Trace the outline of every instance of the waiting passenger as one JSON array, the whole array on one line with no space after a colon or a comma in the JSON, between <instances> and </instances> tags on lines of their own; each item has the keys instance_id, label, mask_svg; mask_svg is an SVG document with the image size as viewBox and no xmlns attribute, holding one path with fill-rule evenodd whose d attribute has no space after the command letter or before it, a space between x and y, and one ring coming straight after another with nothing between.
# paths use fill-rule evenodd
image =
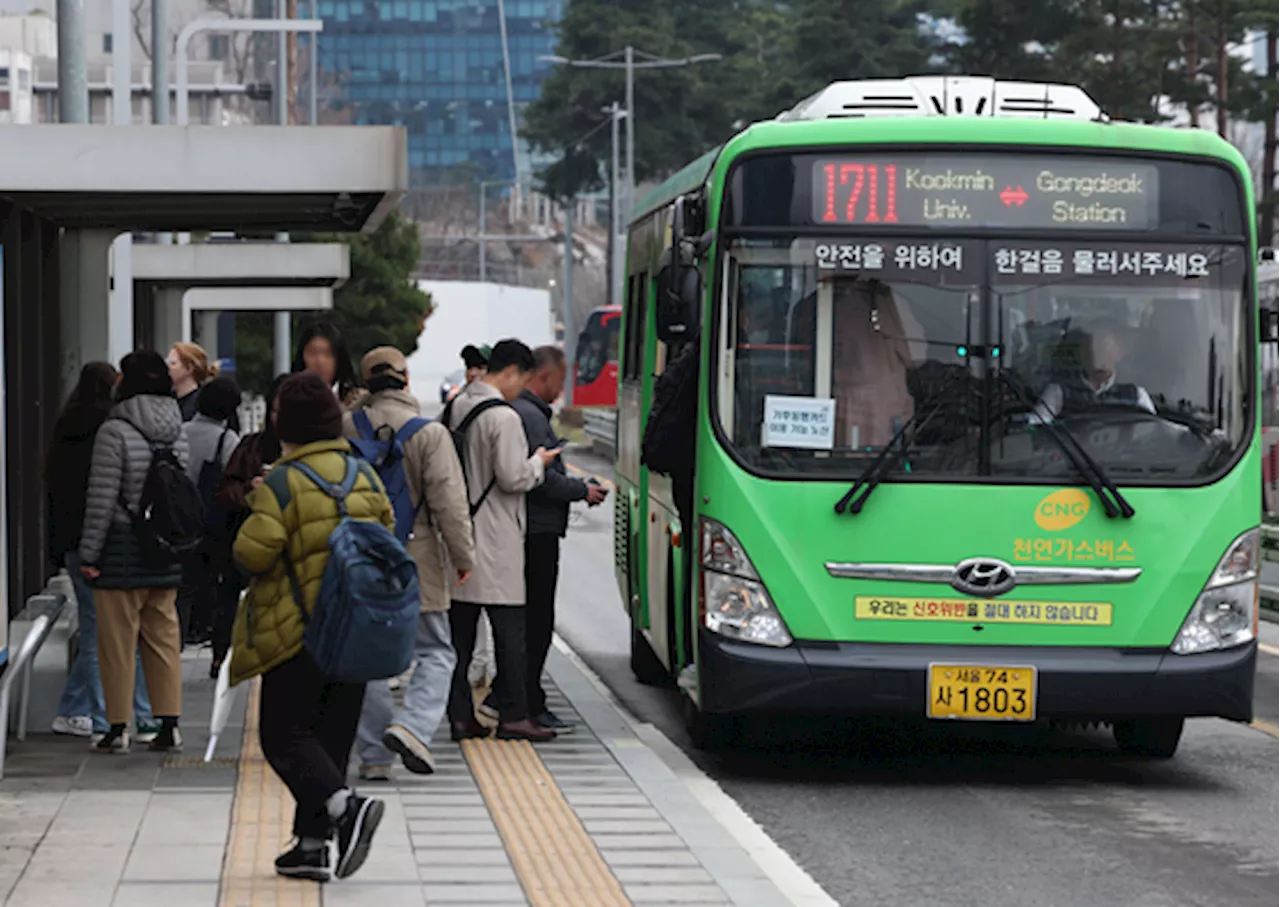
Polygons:
<instances>
[{"instance_id":1,"label":"waiting passenger","mask_svg":"<svg viewBox=\"0 0 1280 907\"><path fill-rule=\"evenodd\" d=\"M92 589L80 571L79 547L84 521L91 462L96 434L113 406L113 393L120 375L109 362L92 362L84 365L77 385L57 419L45 464L49 534L49 553L56 568L66 567L75 591L79 625L77 653L66 682L52 729L55 734L101 738L109 730L100 675L97 640L97 620ZM134 698L135 741L148 744L160 730L153 717L139 655L135 675Z\"/></svg>"},{"instance_id":2,"label":"waiting passenger","mask_svg":"<svg viewBox=\"0 0 1280 907\"><path fill-rule=\"evenodd\" d=\"M181 636L176 605L181 566L158 565L146 556L132 518L140 506L144 485L156 447L170 447L184 467L189 453L181 434L182 420L166 362L154 351L138 351L123 358L116 404L96 436L87 493L84 529L80 544L81 573L94 588L99 658L109 732L94 745L99 752L128 753L130 743L127 729L134 695L135 665L141 639L141 657L152 704L162 726L149 748L165 752L181 750L182 740L178 727L182 699Z\"/></svg>"},{"instance_id":3,"label":"waiting passenger","mask_svg":"<svg viewBox=\"0 0 1280 907\"><path fill-rule=\"evenodd\" d=\"M317 375L332 389L343 406L348 408L358 400L362 392L344 339L338 327L331 322L322 321L306 326L300 335L291 369L293 373L309 371Z\"/></svg>"}]
</instances>

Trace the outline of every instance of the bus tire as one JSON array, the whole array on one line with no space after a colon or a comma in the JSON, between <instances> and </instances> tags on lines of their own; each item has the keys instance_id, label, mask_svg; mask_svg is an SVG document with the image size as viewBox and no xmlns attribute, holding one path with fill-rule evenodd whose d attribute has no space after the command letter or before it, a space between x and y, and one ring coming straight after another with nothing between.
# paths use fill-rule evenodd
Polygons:
<instances>
[{"instance_id":1,"label":"bus tire","mask_svg":"<svg viewBox=\"0 0 1280 907\"><path fill-rule=\"evenodd\" d=\"M687 732L695 748L710 754L722 753L731 748L737 739L738 731L738 720L732 716L703 712L687 695L684 699L684 721Z\"/></svg>"},{"instance_id":2,"label":"bus tire","mask_svg":"<svg viewBox=\"0 0 1280 907\"><path fill-rule=\"evenodd\" d=\"M630 649L630 664L632 672L638 682L648 686L666 686L670 684L671 678L666 668L661 662L641 630L633 626Z\"/></svg>"},{"instance_id":3,"label":"bus tire","mask_svg":"<svg viewBox=\"0 0 1280 907\"><path fill-rule=\"evenodd\" d=\"M1117 745L1124 753L1145 758L1163 760L1172 758L1176 752L1185 723L1183 718L1155 718L1149 719L1117 721L1112 728Z\"/></svg>"}]
</instances>

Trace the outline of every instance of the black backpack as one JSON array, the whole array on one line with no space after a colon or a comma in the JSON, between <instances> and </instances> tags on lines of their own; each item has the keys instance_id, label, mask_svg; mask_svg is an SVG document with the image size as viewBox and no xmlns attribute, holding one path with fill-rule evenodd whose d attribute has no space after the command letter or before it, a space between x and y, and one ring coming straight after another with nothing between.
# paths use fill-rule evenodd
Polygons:
<instances>
[{"instance_id":1,"label":"black backpack","mask_svg":"<svg viewBox=\"0 0 1280 907\"><path fill-rule=\"evenodd\" d=\"M227 435L232 430L228 425L221 433L213 458L201 464L197 485L204 514L204 533L212 539L219 540L227 536L231 516L227 509L216 502L215 494L224 470L222 454Z\"/></svg>"},{"instance_id":2,"label":"black backpack","mask_svg":"<svg viewBox=\"0 0 1280 907\"><path fill-rule=\"evenodd\" d=\"M511 406L504 399L488 398L477 404L462 420L456 428L451 427L453 400L449 401L442 413L440 421L450 430L455 449L462 467L470 510L470 516L474 517L490 494L496 482L496 476L492 478L478 499L471 504L471 489L467 466L466 447L466 432L479 415L486 411L501 406Z\"/></svg>"},{"instance_id":3,"label":"black backpack","mask_svg":"<svg viewBox=\"0 0 1280 907\"><path fill-rule=\"evenodd\" d=\"M650 412L645 428L641 448L641 463L653 472L669 476L693 468L697 420L699 345L695 339L686 344L668 364L662 375L655 382Z\"/></svg>"},{"instance_id":4,"label":"black backpack","mask_svg":"<svg viewBox=\"0 0 1280 907\"><path fill-rule=\"evenodd\" d=\"M136 512L129 507L122 488L118 496L119 505L129 517L146 559L157 565L177 564L200 547L205 535L204 507L197 486L188 476L171 444L152 442L147 439L151 449L152 459L144 480L139 506ZM144 434L129 422L139 434Z\"/></svg>"}]
</instances>

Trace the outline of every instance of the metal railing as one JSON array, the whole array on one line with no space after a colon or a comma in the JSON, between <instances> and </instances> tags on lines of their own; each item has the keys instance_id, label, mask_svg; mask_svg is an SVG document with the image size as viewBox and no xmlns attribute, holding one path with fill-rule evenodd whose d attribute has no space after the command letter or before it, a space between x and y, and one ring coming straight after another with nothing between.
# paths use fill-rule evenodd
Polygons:
<instances>
[{"instance_id":1,"label":"metal railing","mask_svg":"<svg viewBox=\"0 0 1280 907\"><path fill-rule=\"evenodd\" d=\"M585 434L590 438L594 446L611 457L616 454L617 446L617 416L616 409L594 408L583 409L583 426Z\"/></svg>"},{"instance_id":2,"label":"metal railing","mask_svg":"<svg viewBox=\"0 0 1280 907\"><path fill-rule=\"evenodd\" d=\"M21 741L26 739L33 665L35 657L58 622L69 600L66 590L70 580L60 575L52 578L42 592L29 598L26 607L18 619L31 621L31 626L0 680L0 779L4 774L11 695L14 684L20 684L17 721L17 739Z\"/></svg>"}]
</instances>

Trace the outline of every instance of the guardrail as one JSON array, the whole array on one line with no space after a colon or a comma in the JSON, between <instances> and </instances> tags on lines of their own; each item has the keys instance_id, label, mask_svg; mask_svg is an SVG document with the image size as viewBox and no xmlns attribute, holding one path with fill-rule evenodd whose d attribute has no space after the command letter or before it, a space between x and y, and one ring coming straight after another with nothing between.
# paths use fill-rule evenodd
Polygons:
<instances>
[{"instance_id":1,"label":"guardrail","mask_svg":"<svg viewBox=\"0 0 1280 907\"><path fill-rule=\"evenodd\" d=\"M69 598L65 590L70 581L60 575L52 578L41 593L30 597L25 608L16 620L31 620L31 626L0 680L0 778L3 778L6 753L12 687L20 682L17 723L17 737L20 741L26 739L32 670L35 656L48 638L68 604Z\"/></svg>"},{"instance_id":2,"label":"guardrail","mask_svg":"<svg viewBox=\"0 0 1280 907\"><path fill-rule=\"evenodd\" d=\"M616 409L608 408L588 408L583 410L583 426L585 434L590 438L594 446L612 458L616 453L617 447L617 414Z\"/></svg>"}]
</instances>

